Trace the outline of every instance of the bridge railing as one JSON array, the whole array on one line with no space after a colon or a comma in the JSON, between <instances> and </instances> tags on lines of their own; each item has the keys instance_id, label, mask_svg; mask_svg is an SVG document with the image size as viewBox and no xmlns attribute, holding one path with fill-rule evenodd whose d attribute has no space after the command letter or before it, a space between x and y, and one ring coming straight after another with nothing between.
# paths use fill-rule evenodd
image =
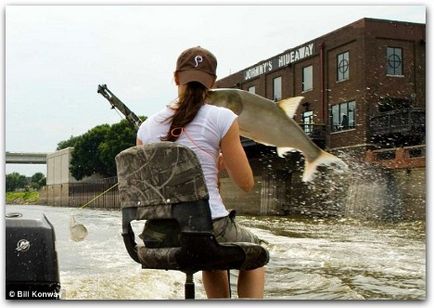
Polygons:
<instances>
[{"instance_id":1,"label":"bridge railing","mask_svg":"<svg viewBox=\"0 0 434 308\"><path fill-rule=\"evenodd\" d=\"M46 164L47 160L47 153L30 153L10 152L6 152L6 163L28 164Z\"/></svg>"}]
</instances>

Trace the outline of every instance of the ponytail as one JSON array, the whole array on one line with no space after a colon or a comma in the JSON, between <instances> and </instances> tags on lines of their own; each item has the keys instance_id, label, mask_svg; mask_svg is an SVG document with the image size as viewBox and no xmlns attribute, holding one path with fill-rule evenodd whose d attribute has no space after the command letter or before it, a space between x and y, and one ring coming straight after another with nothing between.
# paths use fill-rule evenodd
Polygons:
<instances>
[{"instance_id":1,"label":"ponytail","mask_svg":"<svg viewBox=\"0 0 434 308\"><path fill-rule=\"evenodd\" d=\"M177 140L181 133L183 128L184 128L194 119L202 105L203 105L208 93L208 90L205 86L198 82L190 82L186 84L185 91L180 99L178 104L178 108L175 110L175 114L167 119L167 121L171 121L171 125L168 132L166 136L161 138L162 141L169 141L173 142Z\"/></svg>"}]
</instances>

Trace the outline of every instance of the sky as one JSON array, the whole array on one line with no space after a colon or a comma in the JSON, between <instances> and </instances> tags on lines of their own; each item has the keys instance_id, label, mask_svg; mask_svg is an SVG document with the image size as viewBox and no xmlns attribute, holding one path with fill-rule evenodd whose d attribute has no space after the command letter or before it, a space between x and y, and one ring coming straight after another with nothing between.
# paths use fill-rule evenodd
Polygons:
<instances>
[{"instance_id":1,"label":"sky","mask_svg":"<svg viewBox=\"0 0 434 308\"><path fill-rule=\"evenodd\" d=\"M54 152L59 142L84 133L95 126L105 123L112 124L121 120L121 116L110 108L108 101L97 93L98 84L106 84L135 114L148 116L161 109L176 96L176 89L173 79L173 73L177 57L184 49L199 45L212 51L218 59L217 76L222 78L284 51L328 33L364 17L426 23L426 6L409 4L379 6L372 4L365 6L345 5L246 5L214 6L170 5L160 6L138 5L73 6L52 4L42 6L12 5L5 7L4 53L5 76L4 137L4 151L15 152ZM46 173L46 165L28 165L6 164L5 173L17 172L30 176L37 172Z\"/></svg>"}]
</instances>

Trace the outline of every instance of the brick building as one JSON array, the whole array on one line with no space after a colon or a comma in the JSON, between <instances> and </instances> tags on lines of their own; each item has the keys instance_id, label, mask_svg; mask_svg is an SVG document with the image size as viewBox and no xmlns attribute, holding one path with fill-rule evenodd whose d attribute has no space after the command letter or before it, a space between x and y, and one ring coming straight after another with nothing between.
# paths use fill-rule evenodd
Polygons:
<instances>
[{"instance_id":1,"label":"brick building","mask_svg":"<svg viewBox=\"0 0 434 308\"><path fill-rule=\"evenodd\" d=\"M346 26L266 59L217 81L217 88L240 88L276 101L292 96L305 96L294 118L315 143L331 152L347 152L354 158L381 164L389 179L378 185L385 191L394 185L400 189L391 195L400 195L401 200L419 200L416 207L409 202L401 209L394 208L395 212L424 212L425 121L425 24L364 18ZM373 172L371 178L358 174L357 179L366 178L367 183L333 183L325 177L322 187L316 186L315 191L308 190L301 181L300 154L292 153L284 159L278 157L272 149L243 138L243 144L254 172L256 184L253 192L242 194L226 177L222 179L222 196L227 206L236 208L242 214L261 214L320 213L325 214L342 213L349 206L347 201L338 202L339 198L348 194L349 190L371 187L369 183L376 180L377 172ZM385 212L386 194L379 194L380 199L378 207ZM340 197L329 194L338 187ZM420 185L409 185L419 180ZM362 204L361 208L366 208L366 204ZM337 205L334 209L329 204Z\"/></svg>"},{"instance_id":2,"label":"brick building","mask_svg":"<svg viewBox=\"0 0 434 308\"><path fill-rule=\"evenodd\" d=\"M298 110L295 119L317 144L330 150L349 149L363 152L368 149L423 144L425 136L424 126L425 120L425 24L364 18L346 26L288 50L217 81L217 88L238 88L249 91L273 100L294 96L306 97Z\"/></svg>"}]
</instances>

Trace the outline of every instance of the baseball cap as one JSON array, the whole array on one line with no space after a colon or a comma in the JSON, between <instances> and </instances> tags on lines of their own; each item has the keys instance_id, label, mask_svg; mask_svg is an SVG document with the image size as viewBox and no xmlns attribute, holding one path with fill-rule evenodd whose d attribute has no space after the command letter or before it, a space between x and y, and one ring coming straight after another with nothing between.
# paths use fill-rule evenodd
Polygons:
<instances>
[{"instance_id":1,"label":"baseball cap","mask_svg":"<svg viewBox=\"0 0 434 308\"><path fill-rule=\"evenodd\" d=\"M183 85L189 82L195 81L203 84L206 88L211 88L217 76L216 75L217 61L214 55L209 51L199 46L197 47L189 48L181 53L177 60L176 73L178 73L179 83Z\"/></svg>"}]
</instances>

